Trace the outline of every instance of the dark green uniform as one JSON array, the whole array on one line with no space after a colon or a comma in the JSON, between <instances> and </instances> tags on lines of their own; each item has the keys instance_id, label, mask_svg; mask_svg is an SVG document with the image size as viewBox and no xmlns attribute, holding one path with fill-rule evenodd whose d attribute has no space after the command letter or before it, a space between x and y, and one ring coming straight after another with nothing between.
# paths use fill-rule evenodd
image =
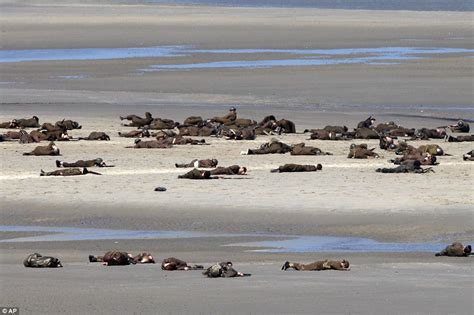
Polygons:
<instances>
[{"instance_id":1,"label":"dark green uniform","mask_svg":"<svg viewBox=\"0 0 474 315\"><path fill-rule=\"evenodd\" d=\"M49 256L43 256L39 253L35 253L30 255L25 259L23 263L25 267L38 268L52 268L63 267L61 263L57 258Z\"/></svg>"},{"instance_id":2,"label":"dark green uniform","mask_svg":"<svg viewBox=\"0 0 474 315\"><path fill-rule=\"evenodd\" d=\"M281 166L277 169L272 170L272 172L280 172L278 173L287 172L314 172L320 170L322 170L322 166L321 164L315 165L308 165L290 164L286 164L282 166Z\"/></svg>"}]
</instances>

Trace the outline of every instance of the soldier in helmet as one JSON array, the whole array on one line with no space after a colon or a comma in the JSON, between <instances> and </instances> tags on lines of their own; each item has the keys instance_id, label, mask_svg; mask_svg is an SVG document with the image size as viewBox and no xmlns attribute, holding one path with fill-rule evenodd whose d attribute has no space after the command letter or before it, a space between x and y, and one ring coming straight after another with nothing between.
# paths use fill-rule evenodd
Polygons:
<instances>
[{"instance_id":1,"label":"soldier in helmet","mask_svg":"<svg viewBox=\"0 0 474 315\"><path fill-rule=\"evenodd\" d=\"M459 120L456 124L449 126L449 127L452 132L467 133L470 131L470 127L468 123L462 120Z\"/></svg>"}]
</instances>

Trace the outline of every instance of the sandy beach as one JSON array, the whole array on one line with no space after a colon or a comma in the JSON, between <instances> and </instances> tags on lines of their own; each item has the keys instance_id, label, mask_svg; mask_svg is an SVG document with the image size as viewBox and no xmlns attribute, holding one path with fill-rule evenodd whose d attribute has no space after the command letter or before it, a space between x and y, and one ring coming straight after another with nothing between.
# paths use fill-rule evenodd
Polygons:
<instances>
[{"instance_id":1,"label":"sandy beach","mask_svg":"<svg viewBox=\"0 0 474 315\"><path fill-rule=\"evenodd\" d=\"M19 306L22 313L58 313L281 314L472 314L473 269L472 258L437 258L433 252L304 252L278 253L254 251L256 247L227 245L272 239L279 235L362 237L382 242L438 242L441 247L456 240L471 244L474 239L473 205L474 164L462 160L462 155L473 149L471 142L449 143L443 140L417 141L413 144L438 144L450 155L440 157L434 174L379 174L374 169L387 166L395 154L378 149L378 140L332 141L309 140L302 130L338 124L352 128L371 114L380 122L394 121L404 127L431 128L454 123L460 118L473 122L473 43L472 12L432 12L210 7L204 6L118 5L112 2L82 3L0 1L1 52L37 49L133 48L170 46L206 50L168 57L0 62L0 122L37 115L41 123L69 119L79 121L84 128L68 132L75 138L86 136L93 131L105 131L112 140L57 142L62 157L21 156L39 144L0 143L0 217L2 226L28 226L209 233L207 237L158 239L127 239L14 242L14 238L48 234L44 232L0 232L0 306ZM303 142L334 154L329 156L291 156L287 154L248 156L239 153L271 140L272 136L259 136L254 141L229 141L222 138L205 137L206 145L176 146L170 149L132 149L133 139L120 138L117 133L133 129L122 126L119 115L151 113L155 116L182 122L186 117L197 115L206 118L225 114L229 106L236 106L239 117L259 120L270 114L295 121L298 134L273 136L288 144ZM376 48L399 47L466 49L463 53L444 52L394 56L386 62L356 62L322 65L243 68L210 68L161 71L140 71L158 65L182 65L237 61L252 62L312 58L296 56L291 50ZM109 268L87 263L88 254L100 254L111 249L133 252L151 251L158 260L171 256L206 265L223 260L233 260L237 269L254 275L241 279L205 279L199 271L163 273L157 265ZM236 164L248 167L248 174L237 179L195 181L176 178L186 171L173 165L197 159L217 158L221 167ZM55 160L71 161L100 157L116 167L96 170L103 176L39 177L40 170L55 171ZM285 260L308 262L327 258L351 260L351 272L281 272L280 267ZM60 257L65 267L60 270L30 270L23 267L21 261L33 251ZM314 173L276 174L269 171L286 163L323 164L323 171ZM382 157L365 161L346 158L350 143L365 143ZM268 49L254 53L227 53L226 49ZM167 192L154 192L156 186L166 186ZM332 54L326 60L341 58ZM274 54L267 50L285 50Z\"/></svg>"}]
</instances>

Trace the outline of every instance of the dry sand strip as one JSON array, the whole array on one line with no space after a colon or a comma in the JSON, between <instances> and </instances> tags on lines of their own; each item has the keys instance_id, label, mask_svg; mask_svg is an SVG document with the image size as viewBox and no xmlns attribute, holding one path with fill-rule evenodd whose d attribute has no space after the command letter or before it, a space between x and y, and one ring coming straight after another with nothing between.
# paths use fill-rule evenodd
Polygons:
<instances>
[{"instance_id":1,"label":"dry sand strip","mask_svg":"<svg viewBox=\"0 0 474 315\"><path fill-rule=\"evenodd\" d=\"M167 169L149 169L127 170L122 170L98 169L94 168L94 171L107 176L116 176L131 175L131 176L142 175L177 174L183 174L192 169L192 168L185 169L181 168ZM387 165L387 163L383 161L379 161L378 163L362 164L353 164L349 163L345 164L324 164L324 169L328 168L331 169L370 169L374 170L380 167L395 167L398 165ZM0 181L4 181L6 182L11 180L26 179L30 179L42 177L38 174L20 174L18 175L0 175ZM262 165L258 166L253 166L251 171L268 171L276 168L276 165ZM457 167L465 167L467 162L444 162L442 166ZM222 176L228 179L253 179L252 175L248 173L248 176ZM47 176L42 179L60 179L65 177L63 176ZM435 173L436 172L436 168L431 167ZM428 166L424 167L428 169Z\"/></svg>"}]
</instances>

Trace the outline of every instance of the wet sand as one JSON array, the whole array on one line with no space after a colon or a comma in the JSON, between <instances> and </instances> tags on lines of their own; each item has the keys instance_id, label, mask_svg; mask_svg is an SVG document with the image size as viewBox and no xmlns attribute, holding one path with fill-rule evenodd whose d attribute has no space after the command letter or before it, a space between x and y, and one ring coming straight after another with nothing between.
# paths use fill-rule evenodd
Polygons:
<instances>
[{"instance_id":1,"label":"wet sand","mask_svg":"<svg viewBox=\"0 0 474 315\"><path fill-rule=\"evenodd\" d=\"M270 233L367 237L383 241L417 242L435 240L473 242L473 163L462 161L462 154L473 149L470 143L446 143L442 140L416 141L416 145L438 143L452 156L442 156L434 174L375 174L375 168L391 166L387 161L395 154L380 151L376 140L364 141L384 158L360 161L346 159L350 141L305 141L335 155L310 157L284 155L243 156L238 153L272 139L265 135L253 141L235 142L206 137L207 146L179 146L165 150L138 150L124 148L133 144L133 139L118 138L117 132L131 130L120 125L119 115L150 111L154 116L182 121L191 114L209 117L225 113L229 105L237 105L239 116L259 120L269 113L295 121L298 131L342 123L351 128L373 113L380 122L392 120L406 127L435 127L455 122L459 117L473 119L472 57L441 55L429 59L404 61L397 65L344 65L258 69L211 69L133 74L135 70L157 63L156 58L91 61L56 61L1 64L1 121L37 115L43 123L69 118L79 121L84 129L69 132L75 137L87 135L92 131L105 131L112 137L110 142L57 142L65 161L101 157L117 167L97 170L105 175L67 178L40 178L39 170L54 171L56 157L29 157L21 155L37 145L5 142L0 145L1 225L32 225L143 230L165 230L234 233ZM249 248L221 246L262 239L258 237L238 237L224 240L212 238L169 240L117 240L26 243L1 243L1 305L18 305L24 313L145 312L178 313L391 313L472 314L472 259L438 259L430 253L371 253L363 254L329 253L274 254L249 252ZM144 47L164 45L191 45L201 48L278 48L282 49L376 47L452 47L472 49L472 13L355 11L334 10L95 5L11 5L4 1L0 18L2 49L117 47ZM172 256L203 264L229 259L236 262L237 269L254 274L249 279L207 280L198 273L163 273L158 266L111 268L86 263L87 254L100 254L110 249L151 252L160 259ZM217 158L222 166L237 164L248 166L250 172L243 179L202 181L177 180L183 170L174 168L175 162L188 162L195 158ZM283 273L278 270L286 259L306 261L347 257L353 265L352 272ZM66 266L61 270L26 270L20 263L32 251L59 256ZM271 174L270 169L289 162L305 164L323 163L323 171L311 174ZM169 64L210 61L210 55L191 56L168 59ZM289 145L306 140L307 134L276 136ZM1 238L32 235L21 233L0 233ZM153 192L155 186L167 186L167 193ZM49 289L38 291L31 278Z\"/></svg>"}]
</instances>

